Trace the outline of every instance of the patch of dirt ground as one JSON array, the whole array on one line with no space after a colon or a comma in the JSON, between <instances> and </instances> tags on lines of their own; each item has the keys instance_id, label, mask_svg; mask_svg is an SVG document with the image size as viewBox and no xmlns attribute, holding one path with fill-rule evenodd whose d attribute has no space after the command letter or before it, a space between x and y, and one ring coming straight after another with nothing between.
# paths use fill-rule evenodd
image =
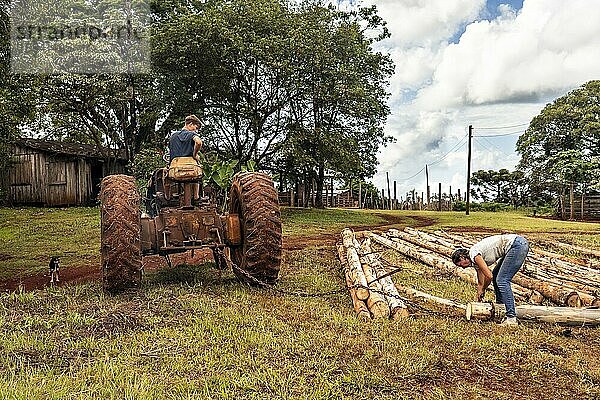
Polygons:
<instances>
[{"instance_id":1,"label":"patch of dirt ground","mask_svg":"<svg viewBox=\"0 0 600 400\"><path fill-rule=\"evenodd\" d=\"M385 214L375 214L385 220L381 224L369 225L348 226L355 232L365 230L384 231L391 228L403 229L407 226L411 226L415 228L429 226L434 224L436 220L422 216L412 216L408 217ZM340 233L323 233L309 236L296 236L288 237L283 239L283 250L299 250L311 246L334 246L340 238Z\"/></svg>"},{"instance_id":2,"label":"patch of dirt ground","mask_svg":"<svg viewBox=\"0 0 600 400\"><path fill-rule=\"evenodd\" d=\"M433 219L416 215L408 217L385 214L376 214L385 220L378 225L360 226L350 226L355 232L367 229L382 231L394 227L401 229L407 226L420 227L428 226L434 223ZM0 280L0 292L10 292L22 290L28 291L50 287L48 270L36 274ZM86 282L101 280L100 265L84 265L73 267L63 265L60 271L60 281L53 284L60 286L70 284L78 284ZM339 233L324 233L313 235L309 237L295 237L283 238L283 250L299 250L311 246L334 246L339 239ZM191 251L170 256L173 265L188 264L194 265L213 260L212 253L209 249L200 251L196 250L193 255ZM156 255L143 257L143 267L145 272L151 272L168 266L166 259L161 256ZM7 256L0 254L0 260Z\"/></svg>"},{"instance_id":3,"label":"patch of dirt ground","mask_svg":"<svg viewBox=\"0 0 600 400\"><path fill-rule=\"evenodd\" d=\"M32 275L0 280L0 292L10 292L22 290L29 291L52 286L49 280L49 271L45 271ZM60 286L101 280L101 273L99 265L83 265L75 267L62 267L60 270L59 282L53 284ZM191 251L170 256L171 260L173 266L184 264L196 265L213 260L212 251L208 250L195 250L193 256ZM168 266L166 259L161 256L155 255L143 257L143 267L145 272L155 271Z\"/></svg>"}]
</instances>

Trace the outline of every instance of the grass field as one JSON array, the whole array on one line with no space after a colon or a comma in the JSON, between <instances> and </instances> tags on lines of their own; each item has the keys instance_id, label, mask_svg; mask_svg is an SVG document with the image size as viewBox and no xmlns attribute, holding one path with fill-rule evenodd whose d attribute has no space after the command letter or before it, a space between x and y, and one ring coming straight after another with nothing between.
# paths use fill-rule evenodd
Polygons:
<instances>
[{"instance_id":1,"label":"grass field","mask_svg":"<svg viewBox=\"0 0 600 400\"><path fill-rule=\"evenodd\" d=\"M447 399L553 399L565 397L587 399L600 398L600 330L585 328L568 328L545 324L525 323L515 330L506 330L494 324L468 322L460 315L423 304L411 303L412 318L404 321L376 321L361 324L354 316L347 292L321 297L299 297L240 285L229 272L219 276L209 263L197 266L182 266L146 275L143 290L114 297L104 295L98 283L0 295L0 399L352 399ZM38 209L0 210L0 247L2 271L35 270L50 252L69 253L65 261L73 266L98 263L99 229L97 209L42 210ZM458 213L427 213L393 212L391 216L352 211L283 209L285 239L337 233L345 226L381 225L393 221L401 226L428 218L434 224L424 229L455 228L507 230L567 239L582 238L582 242L594 247L600 225L535 219L512 213L473 213L468 219ZM333 246L325 242L285 251L278 288L288 291L322 292L341 288L343 283ZM405 268L394 280L436 294L466 302L472 299L475 288L455 279L436 275L422 266L387 253L383 256Z\"/></svg>"}]
</instances>

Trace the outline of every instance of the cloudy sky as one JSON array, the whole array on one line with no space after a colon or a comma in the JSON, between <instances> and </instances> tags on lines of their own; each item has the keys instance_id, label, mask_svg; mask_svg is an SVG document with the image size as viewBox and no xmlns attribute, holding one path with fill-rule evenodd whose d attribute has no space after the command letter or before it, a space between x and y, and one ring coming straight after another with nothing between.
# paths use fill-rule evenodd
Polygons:
<instances>
[{"instance_id":1,"label":"cloudy sky","mask_svg":"<svg viewBox=\"0 0 600 400\"><path fill-rule=\"evenodd\" d=\"M391 115L386 126L386 132L398 140L381 151L379 172L372 181L381 189L385 187L386 172L398 183L398 197L415 188L418 193L425 191L425 164L429 165L430 187L437 193L438 182L442 182L444 192L460 190L463 194L466 186L467 134L469 124L474 126L472 170L506 168L512 171L520 159L514 148L516 141L531 120L548 103L592 79L600 79L600 0L362 0L363 5L376 4L380 15L387 21L392 37L379 45L378 50L390 52L397 67L390 86Z\"/></svg>"}]
</instances>

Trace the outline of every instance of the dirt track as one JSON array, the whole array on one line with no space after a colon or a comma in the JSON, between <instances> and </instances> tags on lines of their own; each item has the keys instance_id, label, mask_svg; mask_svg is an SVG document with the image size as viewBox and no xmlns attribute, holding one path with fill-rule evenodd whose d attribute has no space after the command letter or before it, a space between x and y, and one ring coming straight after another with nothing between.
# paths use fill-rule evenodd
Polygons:
<instances>
[{"instance_id":1,"label":"dirt track","mask_svg":"<svg viewBox=\"0 0 600 400\"><path fill-rule=\"evenodd\" d=\"M28 291L50 287L48 271L20 278L4 280L0 280L0 292L9 292L21 290ZM60 273L60 281L57 286L69 284L77 284L97 280L101 280L100 265L85 265L72 268L61 268ZM208 250L206 251L196 251L193 258L190 252L171 256L173 265L186 264L200 264L206 261L212 261L212 252ZM160 256L148 256L143 258L143 265L144 271L153 271L167 266L166 260Z\"/></svg>"},{"instance_id":2,"label":"dirt track","mask_svg":"<svg viewBox=\"0 0 600 400\"><path fill-rule=\"evenodd\" d=\"M49 273L45 272L13 279L0 280L0 292L9 292L21 290L29 291L49 287ZM59 286L70 284L77 284L101 279L100 265L83 265L71 268L61 268ZM283 250L300 250L309 246L322 245L334 246L339 237L338 233L312 235L311 237L283 237ZM205 251L196 251L193 258L190 252L171 256L173 265L186 264L200 264L206 261L212 261L212 253L209 249ZM350 226L354 231L369 229L385 230L392 227L405 228L407 219L404 217L380 214L386 221L378 225L362 226ZM143 267L146 272L153 271L167 266L166 260L160 256L148 256L143 258ZM411 223L411 226L420 227L432 225L435 220L421 216L409 216L415 223Z\"/></svg>"}]
</instances>

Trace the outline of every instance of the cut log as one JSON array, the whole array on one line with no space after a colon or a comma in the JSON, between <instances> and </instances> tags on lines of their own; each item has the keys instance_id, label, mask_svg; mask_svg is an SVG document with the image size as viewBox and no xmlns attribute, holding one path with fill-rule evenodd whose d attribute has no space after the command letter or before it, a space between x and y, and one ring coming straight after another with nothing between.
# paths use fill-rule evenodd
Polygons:
<instances>
[{"instance_id":1,"label":"cut log","mask_svg":"<svg viewBox=\"0 0 600 400\"><path fill-rule=\"evenodd\" d=\"M433 267L457 276L466 281L477 285L477 279L475 270L472 268L468 268L464 269L456 266L450 261L428 251L424 249L418 250L409 244L406 244L390 240L381 236L372 233L370 237L374 241L387 247L396 250L402 254Z\"/></svg>"},{"instance_id":2,"label":"cut log","mask_svg":"<svg viewBox=\"0 0 600 400\"><path fill-rule=\"evenodd\" d=\"M408 242L420 247L433 251L439 254L450 258L455 248L448 247L432 242L426 241L418 236L411 235L403 232L397 232L397 234L391 237L393 241L397 241L400 239L406 242Z\"/></svg>"},{"instance_id":3,"label":"cut log","mask_svg":"<svg viewBox=\"0 0 600 400\"><path fill-rule=\"evenodd\" d=\"M592 256L600 258L600 251L579 246L556 241L552 241L549 243L557 247L564 248L569 250L574 251L587 255L592 255Z\"/></svg>"},{"instance_id":4,"label":"cut log","mask_svg":"<svg viewBox=\"0 0 600 400\"><path fill-rule=\"evenodd\" d=\"M593 280L574 273L570 273L561 271L552 266L542 264L536 261L529 260L521 271L531 277L533 277L538 279L552 281L588 293L594 293L600 290L599 283Z\"/></svg>"},{"instance_id":5,"label":"cut log","mask_svg":"<svg viewBox=\"0 0 600 400\"><path fill-rule=\"evenodd\" d=\"M581 307L581 300L576 291L571 290L534 279L528 277L519 271L513 278L512 282L524 287L540 292L543 296L560 305L567 305L570 307Z\"/></svg>"},{"instance_id":6,"label":"cut log","mask_svg":"<svg viewBox=\"0 0 600 400\"><path fill-rule=\"evenodd\" d=\"M406 306L403 301L399 299L399 294L392 280L391 276L383 276L387 274L387 272L375 254L373 254L370 244L370 239L366 238L361 245L361 249L364 255L365 263L372 267L375 275L379 278L378 282L380 286L380 290L387 294L384 296L389 306L392 319L397 319L403 316L408 316L408 311L406 310Z\"/></svg>"},{"instance_id":7,"label":"cut log","mask_svg":"<svg viewBox=\"0 0 600 400\"><path fill-rule=\"evenodd\" d=\"M415 229L406 227L405 230L407 233L395 230L392 232L394 237L407 241L411 243L436 252L442 255L450 257L454 251L456 247L451 248L446 246L450 245L450 243L437 238L431 235L425 234ZM545 298L540 293L534 290L523 287L513 282L513 291L516 296L522 297L525 301L529 301L534 304L541 304ZM428 242L427 240L431 240L433 242Z\"/></svg>"},{"instance_id":8,"label":"cut log","mask_svg":"<svg viewBox=\"0 0 600 400\"><path fill-rule=\"evenodd\" d=\"M576 291L581 300L581 304L584 306L592 306L599 299L595 296L588 293L595 293L598 289L581 284L572 282L575 280L566 277L554 276L550 275L547 271L542 268L539 268L534 271L530 269L526 269L522 272L529 277L555 285L569 290Z\"/></svg>"},{"instance_id":9,"label":"cut log","mask_svg":"<svg viewBox=\"0 0 600 400\"><path fill-rule=\"evenodd\" d=\"M459 309L466 310L466 305L447 299L432 295L418 290L400 285L396 285L397 289L402 292L409 296L422 299L426 301L434 302L434 303Z\"/></svg>"},{"instance_id":10,"label":"cut log","mask_svg":"<svg viewBox=\"0 0 600 400\"><path fill-rule=\"evenodd\" d=\"M377 279L377 275L369 263L362 262L362 267L369 286L369 296L366 302L369 309L374 319L383 318L390 318L390 308L385 298L382 294L383 290Z\"/></svg>"},{"instance_id":11,"label":"cut log","mask_svg":"<svg viewBox=\"0 0 600 400\"><path fill-rule=\"evenodd\" d=\"M353 306L359 320L366 321L370 320L371 316L368 307L364 301L358 299L356 295L356 289L351 287L352 283L351 279L347 273L345 273L346 283L349 287L349 291L353 304Z\"/></svg>"},{"instance_id":12,"label":"cut log","mask_svg":"<svg viewBox=\"0 0 600 400\"><path fill-rule=\"evenodd\" d=\"M346 284L348 288L350 294L354 309L359 319L365 321L370 320L371 318L368 308L364 301L358 299L356 295L356 289L353 287L354 285L349 275L349 270L347 262L346 254L346 250L343 245L339 244L337 247L338 251L338 255L343 267Z\"/></svg>"},{"instance_id":13,"label":"cut log","mask_svg":"<svg viewBox=\"0 0 600 400\"><path fill-rule=\"evenodd\" d=\"M600 309L595 307L586 308L552 307L529 305L518 305L516 309L517 318L527 320L531 320L568 325L585 326L595 326L600 325ZM468 303L466 309L466 314L467 320L475 319L482 320L500 320L504 317L506 312L504 305L500 304L482 303Z\"/></svg>"},{"instance_id":14,"label":"cut log","mask_svg":"<svg viewBox=\"0 0 600 400\"><path fill-rule=\"evenodd\" d=\"M346 257L349 268L349 274L352 281L356 288L356 295L359 300L367 300L369 296L368 284L361 265L357 250L354 245L354 235L351 229L346 228L341 233L343 244L346 249Z\"/></svg>"},{"instance_id":15,"label":"cut log","mask_svg":"<svg viewBox=\"0 0 600 400\"><path fill-rule=\"evenodd\" d=\"M418 236L426 240L440 245L445 247L452 248L458 247L453 243L444 239L418 230L410 227L407 227L403 230L407 233L414 236Z\"/></svg>"}]
</instances>

